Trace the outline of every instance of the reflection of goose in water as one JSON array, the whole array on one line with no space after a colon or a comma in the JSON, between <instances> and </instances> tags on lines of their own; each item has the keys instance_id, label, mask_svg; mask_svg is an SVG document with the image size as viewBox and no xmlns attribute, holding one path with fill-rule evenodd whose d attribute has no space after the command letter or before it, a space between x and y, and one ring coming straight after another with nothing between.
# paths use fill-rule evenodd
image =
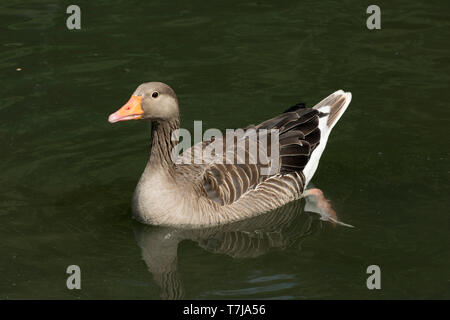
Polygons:
<instances>
[{"instance_id":1,"label":"reflection of goose in water","mask_svg":"<svg viewBox=\"0 0 450 320\"><path fill-rule=\"evenodd\" d=\"M180 229L172 227L156 227L136 223L134 229L137 242L141 249L142 256L149 270L153 275L155 281L161 289L161 299L180 299L184 297L183 287L177 272L177 252L178 244L184 240L190 240L195 242L201 247L210 252L228 255L235 258L248 258L257 257L274 250L285 249L296 243L300 242L320 228L322 220L335 221L334 217L330 217L322 208L317 199L309 197L304 200L295 201L275 210L253 218L223 226L200 229Z\"/></svg>"}]
</instances>

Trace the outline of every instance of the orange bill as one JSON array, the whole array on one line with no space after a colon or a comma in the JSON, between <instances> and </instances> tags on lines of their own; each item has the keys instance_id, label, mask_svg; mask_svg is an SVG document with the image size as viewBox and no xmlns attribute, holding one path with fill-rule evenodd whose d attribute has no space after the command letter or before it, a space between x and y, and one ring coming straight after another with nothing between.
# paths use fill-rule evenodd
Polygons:
<instances>
[{"instance_id":1,"label":"orange bill","mask_svg":"<svg viewBox=\"0 0 450 320\"><path fill-rule=\"evenodd\" d=\"M120 122L118 121L134 120L141 119L144 112L142 108L141 103L142 97L138 96L132 95L128 102L117 111L109 116L108 121L111 123Z\"/></svg>"}]
</instances>

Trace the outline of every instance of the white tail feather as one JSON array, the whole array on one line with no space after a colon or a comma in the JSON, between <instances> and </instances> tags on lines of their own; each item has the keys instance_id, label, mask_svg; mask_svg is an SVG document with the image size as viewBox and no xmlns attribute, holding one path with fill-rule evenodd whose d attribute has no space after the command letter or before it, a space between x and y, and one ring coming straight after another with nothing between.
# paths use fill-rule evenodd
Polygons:
<instances>
[{"instance_id":1,"label":"white tail feather","mask_svg":"<svg viewBox=\"0 0 450 320\"><path fill-rule=\"evenodd\" d=\"M330 132L346 110L351 100L352 96L350 92L345 92L340 89L323 100L313 107L323 113L327 113L328 115L319 119L319 128L321 132L320 143L313 152L307 164L303 170L306 180L306 185L310 182L318 166L320 158L325 148Z\"/></svg>"}]
</instances>

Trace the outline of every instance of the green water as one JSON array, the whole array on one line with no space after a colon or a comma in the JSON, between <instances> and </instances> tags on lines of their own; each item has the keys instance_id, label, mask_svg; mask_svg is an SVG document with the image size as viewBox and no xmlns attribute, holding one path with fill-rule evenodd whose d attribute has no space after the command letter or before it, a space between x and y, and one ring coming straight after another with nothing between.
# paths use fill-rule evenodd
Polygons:
<instances>
[{"instance_id":1,"label":"green water","mask_svg":"<svg viewBox=\"0 0 450 320\"><path fill-rule=\"evenodd\" d=\"M3 1L0 5L1 30L0 35L0 299L37 298L90 299L229 298L334 299L358 298L381 299L450 298L448 123L450 113L449 2L380 1L382 30L367 30L366 23L368 1L256 1L191 2L147 1L75 1L81 8L81 30L66 29L68 1ZM131 219L130 199L148 157L150 124L136 121L110 125L106 117L126 102L136 87L146 81L164 81L176 90L180 103L183 127L192 129L194 120L203 120L203 128L235 128L262 121L301 101L311 106L339 88L353 92L353 101L333 132L312 183L323 190L342 220L356 228L336 227L303 210L301 201L284 208L285 220L269 216L226 229L191 232L143 226ZM381 267L381 290L366 289L366 267L375 264ZM66 289L66 268L70 265L81 266L81 290Z\"/></svg>"}]
</instances>

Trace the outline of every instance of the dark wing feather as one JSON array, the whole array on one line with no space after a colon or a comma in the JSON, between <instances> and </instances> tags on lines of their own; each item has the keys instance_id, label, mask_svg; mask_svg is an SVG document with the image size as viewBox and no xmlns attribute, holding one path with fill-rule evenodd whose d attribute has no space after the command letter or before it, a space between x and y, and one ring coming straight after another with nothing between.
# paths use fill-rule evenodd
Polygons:
<instances>
[{"instance_id":1,"label":"dark wing feather","mask_svg":"<svg viewBox=\"0 0 450 320\"><path fill-rule=\"evenodd\" d=\"M268 130L275 129L279 130L279 160L280 165L276 173L284 174L302 171L308 162L312 152L317 146L320 140L319 118L326 115L315 109L306 108L303 102L291 107L281 114L258 125L246 127L246 130L251 129L259 130L264 129ZM261 175L261 169L265 166L259 163L255 164L249 164L248 149L247 143L245 149L246 156L244 164L227 164L215 163L205 164L201 177L203 189L206 196L213 201L221 205L231 204L240 198L244 194L268 178L268 176ZM206 144L211 146L219 140L218 139ZM223 142L226 145L226 136ZM271 149L269 145L267 149Z\"/></svg>"},{"instance_id":2,"label":"dark wing feather","mask_svg":"<svg viewBox=\"0 0 450 320\"><path fill-rule=\"evenodd\" d=\"M306 108L306 104L304 103L299 103L297 104L293 106L292 106L283 112L283 113L294 112L300 110L298 109Z\"/></svg>"},{"instance_id":3,"label":"dark wing feather","mask_svg":"<svg viewBox=\"0 0 450 320\"><path fill-rule=\"evenodd\" d=\"M288 109L285 113L266 121L255 127L258 129L279 129L280 157L281 163L280 172L285 173L302 171L306 165L312 153L320 141L319 118L328 115L315 109L305 108L305 104L298 104Z\"/></svg>"},{"instance_id":4,"label":"dark wing feather","mask_svg":"<svg viewBox=\"0 0 450 320\"><path fill-rule=\"evenodd\" d=\"M211 200L221 205L225 205L230 204L237 200L246 192L255 187L267 177L265 177L260 175L256 165L249 164L247 165L219 164L212 164L205 172L202 183L207 196ZM222 174L214 174L219 172Z\"/></svg>"}]
</instances>

